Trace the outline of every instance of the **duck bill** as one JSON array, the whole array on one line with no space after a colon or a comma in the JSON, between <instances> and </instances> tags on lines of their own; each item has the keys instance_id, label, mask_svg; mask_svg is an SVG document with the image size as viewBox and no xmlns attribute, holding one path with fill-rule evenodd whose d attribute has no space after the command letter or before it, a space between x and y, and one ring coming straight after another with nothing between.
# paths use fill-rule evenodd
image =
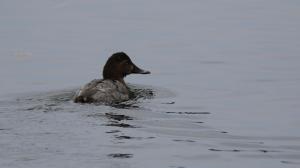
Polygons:
<instances>
[{"instance_id":1,"label":"duck bill","mask_svg":"<svg viewBox=\"0 0 300 168\"><path fill-rule=\"evenodd\" d=\"M137 74L150 74L150 71L144 70L140 68L135 65L134 66L132 72L132 73Z\"/></svg>"}]
</instances>

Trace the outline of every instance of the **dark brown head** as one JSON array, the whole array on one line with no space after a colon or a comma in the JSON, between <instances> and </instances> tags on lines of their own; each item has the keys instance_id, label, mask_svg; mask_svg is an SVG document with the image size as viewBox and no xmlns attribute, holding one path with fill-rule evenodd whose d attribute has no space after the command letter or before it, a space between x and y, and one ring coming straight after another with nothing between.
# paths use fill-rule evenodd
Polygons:
<instances>
[{"instance_id":1,"label":"dark brown head","mask_svg":"<svg viewBox=\"0 0 300 168\"><path fill-rule=\"evenodd\" d=\"M103 72L103 78L106 79L110 79L123 81L123 79L126 75L133 74L150 74L150 72L145 70L141 69L134 64L133 63L129 57L128 55L123 52L119 52L114 54L107 60L107 61L104 67Z\"/></svg>"}]
</instances>

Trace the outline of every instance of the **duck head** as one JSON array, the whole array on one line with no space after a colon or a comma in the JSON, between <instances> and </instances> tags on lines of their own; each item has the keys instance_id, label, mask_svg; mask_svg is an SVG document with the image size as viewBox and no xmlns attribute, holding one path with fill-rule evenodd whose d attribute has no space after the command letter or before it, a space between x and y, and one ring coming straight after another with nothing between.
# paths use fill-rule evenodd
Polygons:
<instances>
[{"instance_id":1,"label":"duck head","mask_svg":"<svg viewBox=\"0 0 300 168\"><path fill-rule=\"evenodd\" d=\"M125 83L124 82L123 78L128 75L131 74L150 74L150 71L147 71L142 69L138 67L134 64L126 53L122 52L118 52L118 53L113 54L107 61L104 67L103 72L103 78L106 79L118 80L123 83Z\"/></svg>"}]
</instances>

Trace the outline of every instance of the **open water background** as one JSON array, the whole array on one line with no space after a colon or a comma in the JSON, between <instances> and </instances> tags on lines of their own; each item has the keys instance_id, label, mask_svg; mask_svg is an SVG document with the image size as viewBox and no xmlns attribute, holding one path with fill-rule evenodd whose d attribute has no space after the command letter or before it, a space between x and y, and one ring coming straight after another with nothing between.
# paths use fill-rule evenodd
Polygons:
<instances>
[{"instance_id":1,"label":"open water background","mask_svg":"<svg viewBox=\"0 0 300 168\"><path fill-rule=\"evenodd\" d=\"M99 1L93 0L0 0L0 168L26 167L30 168L51 167L72 168L77 167L102 168L151 168L155 167L170 168L229 167L280 167L295 168L300 166L300 17L300 1L290 0L246 0L242 1L234 0L224 1L220 0L150 1L126 0ZM100 78L102 68L107 58L116 51L125 51L139 67L152 71L152 75L131 75L125 79L138 93L141 98L117 107L73 104L71 100L72 95L81 86L95 78Z\"/></svg>"}]
</instances>

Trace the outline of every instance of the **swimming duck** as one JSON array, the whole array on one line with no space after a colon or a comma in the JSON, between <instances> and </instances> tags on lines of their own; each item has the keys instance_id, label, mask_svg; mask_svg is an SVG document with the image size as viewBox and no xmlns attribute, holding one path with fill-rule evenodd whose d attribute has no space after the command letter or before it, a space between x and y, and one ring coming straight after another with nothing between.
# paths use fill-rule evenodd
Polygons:
<instances>
[{"instance_id":1,"label":"swimming duck","mask_svg":"<svg viewBox=\"0 0 300 168\"><path fill-rule=\"evenodd\" d=\"M142 69L138 67L134 64L126 53L122 52L118 52L113 54L107 61L103 69L103 79L95 79L83 86L76 94L74 98L74 103L100 103L109 104L118 103L124 101L129 100L129 89L126 84L124 80L125 77L130 74L150 74L150 72Z\"/></svg>"}]
</instances>

